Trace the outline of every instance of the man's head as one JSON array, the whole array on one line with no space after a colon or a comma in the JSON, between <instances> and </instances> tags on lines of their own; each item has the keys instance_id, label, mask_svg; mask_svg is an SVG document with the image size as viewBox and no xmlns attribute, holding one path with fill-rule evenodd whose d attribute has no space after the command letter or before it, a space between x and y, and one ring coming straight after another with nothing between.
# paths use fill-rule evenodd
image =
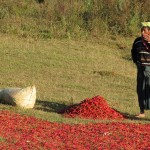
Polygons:
<instances>
[{"instance_id":1,"label":"man's head","mask_svg":"<svg viewBox=\"0 0 150 150\"><path fill-rule=\"evenodd\" d=\"M142 22L141 25L142 25L141 30L141 34L144 39L144 40L149 41L148 38L150 35L150 22Z\"/></svg>"}]
</instances>

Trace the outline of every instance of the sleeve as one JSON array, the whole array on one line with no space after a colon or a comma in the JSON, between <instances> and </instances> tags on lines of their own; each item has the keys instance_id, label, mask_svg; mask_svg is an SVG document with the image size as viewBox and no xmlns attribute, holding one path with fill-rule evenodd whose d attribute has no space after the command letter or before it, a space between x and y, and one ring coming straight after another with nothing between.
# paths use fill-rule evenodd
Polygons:
<instances>
[{"instance_id":1,"label":"sleeve","mask_svg":"<svg viewBox=\"0 0 150 150\"><path fill-rule=\"evenodd\" d=\"M131 53L132 59L135 64L137 61L137 52L136 48L135 43L136 40L135 40L132 46Z\"/></svg>"}]
</instances>

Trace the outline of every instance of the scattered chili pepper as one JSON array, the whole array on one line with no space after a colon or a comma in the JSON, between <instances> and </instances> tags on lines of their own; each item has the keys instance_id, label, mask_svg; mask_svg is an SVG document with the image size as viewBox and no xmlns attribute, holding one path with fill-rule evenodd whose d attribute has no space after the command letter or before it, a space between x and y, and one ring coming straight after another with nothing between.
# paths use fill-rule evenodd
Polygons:
<instances>
[{"instance_id":1,"label":"scattered chili pepper","mask_svg":"<svg viewBox=\"0 0 150 150\"><path fill-rule=\"evenodd\" d=\"M0 111L0 139L4 139L0 141L0 149L19 150L19 149L26 150L30 150L32 149L37 150L41 149L46 150L53 149L51 150L56 150L60 149L65 150L83 150L100 149L98 150L107 149L113 149L118 150L122 149L127 150L150 150L150 145L149 138L150 140L150 135L148 131L150 131L150 124L142 124L124 123L118 122L100 123L76 124L72 125L61 123L51 122L45 121L41 119L37 119L33 117L29 117L7 111Z\"/></svg>"}]
</instances>

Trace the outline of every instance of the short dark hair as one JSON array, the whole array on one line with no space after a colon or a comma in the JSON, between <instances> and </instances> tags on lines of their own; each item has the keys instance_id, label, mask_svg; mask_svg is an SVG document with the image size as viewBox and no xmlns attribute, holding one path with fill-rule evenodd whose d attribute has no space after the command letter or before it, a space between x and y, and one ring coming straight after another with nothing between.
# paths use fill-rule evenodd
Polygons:
<instances>
[{"instance_id":1,"label":"short dark hair","mask_svg":"<svg viewBox=\"0 0 150 150\"><path fill-rule=\"evenodd\" d=\"M150 27L148 26L144 26L141 28L141 32L144 28L148 28L146 29L150 30Z\"/></svg>"}]
</instances>

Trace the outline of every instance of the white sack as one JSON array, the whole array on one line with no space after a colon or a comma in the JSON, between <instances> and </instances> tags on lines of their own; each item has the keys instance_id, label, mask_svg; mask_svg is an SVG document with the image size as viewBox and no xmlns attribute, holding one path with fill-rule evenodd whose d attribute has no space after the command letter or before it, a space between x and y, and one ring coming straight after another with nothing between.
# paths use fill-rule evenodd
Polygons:
<instances>
[{"instance_id":1,"label":"white sack","mask_svg":"<svg viewBox=\"0 0 150 150\"><path fill-rule=\"evenodd\" d=\"M0 92L0 98L3 103L10 104L16 106L18 106L24 108L33 108L35 104L36 100L36 90L35 86L31 86L27 87L22 89L23 88L13 88L1 89Z\"/></svg>"}]
</instances>

